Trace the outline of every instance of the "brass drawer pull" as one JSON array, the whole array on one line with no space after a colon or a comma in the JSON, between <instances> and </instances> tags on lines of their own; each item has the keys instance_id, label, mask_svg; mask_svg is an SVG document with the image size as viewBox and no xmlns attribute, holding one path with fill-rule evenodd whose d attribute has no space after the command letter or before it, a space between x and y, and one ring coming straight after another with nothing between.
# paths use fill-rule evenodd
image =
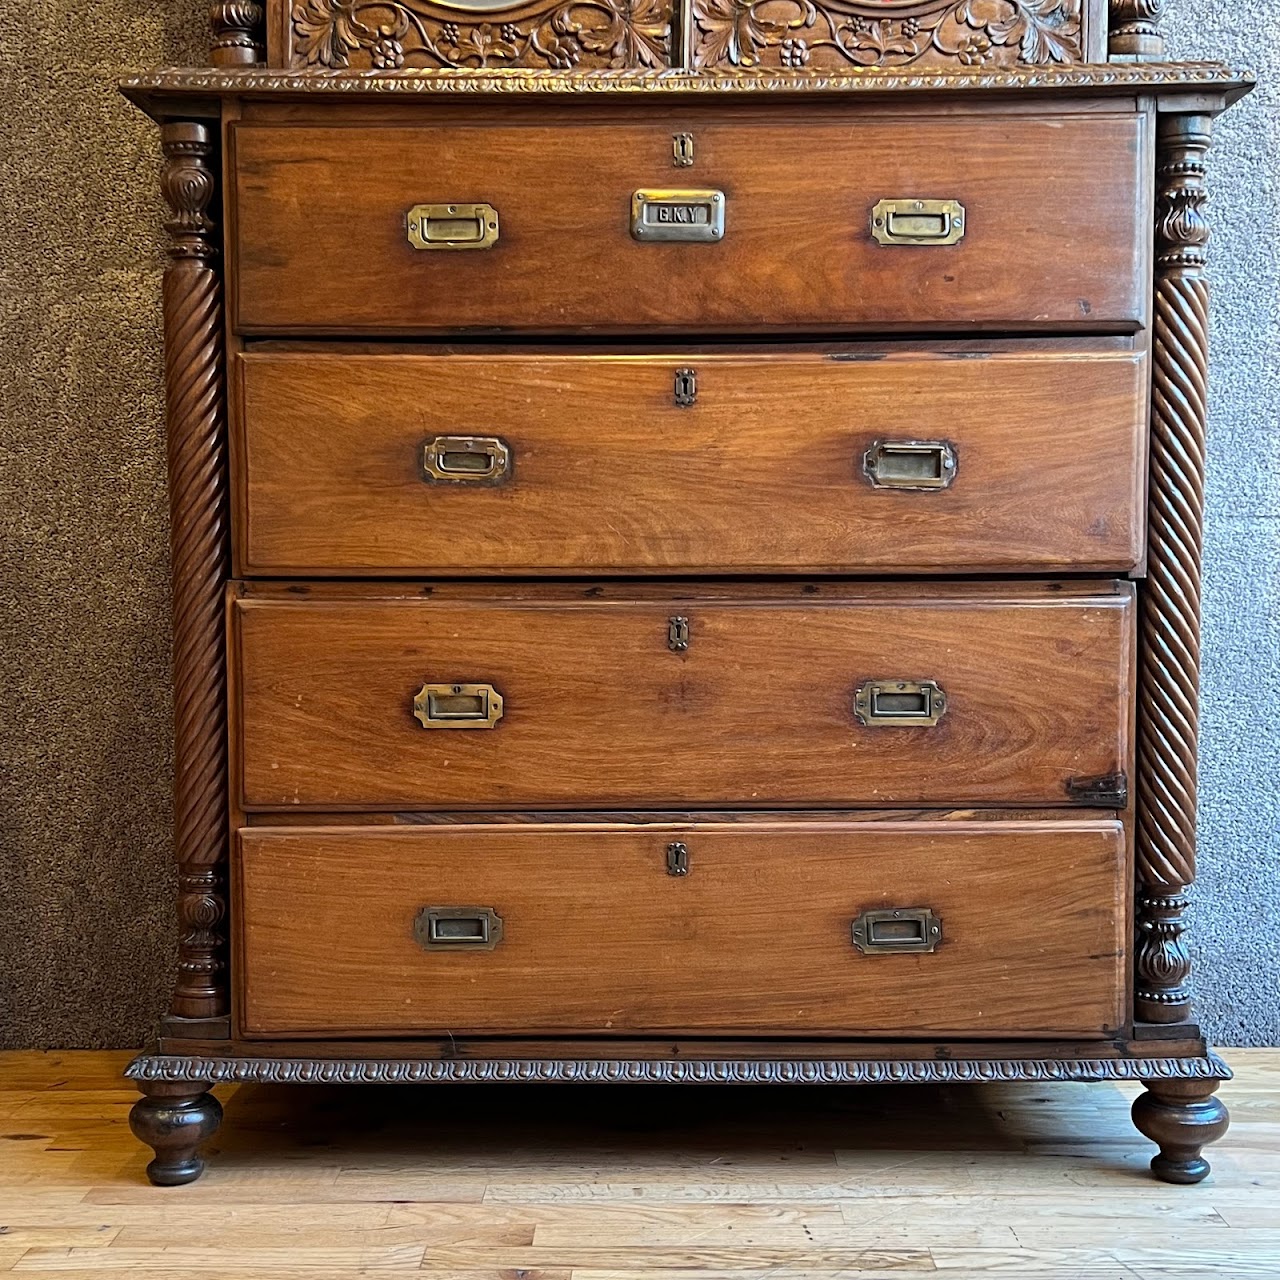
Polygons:
<instances>
[{"instance_id":1,"label":"brass drawer pull","mask_svg":"<svg viewBox=\"0 0 1280 1280\"><path fill-rule=\"evenodd\" d=\"M854 702L855 714L860 723L869 727L890 726L908 727L935 726L945 713L947 704L944 690L935 681L871 680L859 685L855 691Z\"/></svg>"},{"instance_id":2,"label":"brass drawer pull","mask_svg":"<svg viewBox=\"0 0 1280 1280\"><path fill-rule=\"evenodd\" d=\"M428 906L420 911L414 921L414 937L424 949L457 949L492 950L503 938L503 921L492 908L467 906L460 907Z\"/></svg>"},{"instance_id":3,"label":"brass drawer pull","mask_svg":"<svg viewBox=\"0 0 1280 1280\"><path fill-rule=\"evenodd\" d=\"M964 235L965 211L960 202L953 200L895 199L878 201L871 211L871 230L873 238L882 245L948 245L957 243Z\"/></svg>"},{"instance_id":4,"label":"brass drawer pull","mask_svg":"<svg viewBox=\"0 0 1280 1280\"><path fill-rule=\"evenodd\" d=\"M424 478L430 482L461 483L492 485L501 483L509 477L511 469L511 450L503 440L497 437L465 436L437 436L425 443L423 457Z\"/></svg>"},{"instance_id":5,"label":"brass drawer pull","mask_svg":"<svg viewBox=\"0 0 1280 1280\"><path fill-rule=\"evenodd\" d=\"M885 440L874 442L864 454L863 469L873 487L906 490L936 490L948 488L955 478L958 462L955 448L947 441Z\"/></svg>"},{"instance_id":6,"label":"brass drawer pull","mask_svg":"<svg viewBox=\"0 0 1280 1280\"><path fill-rule=\"evenodd\" d=\"M899 908L863 911L852 923L852 940L855 947L864 954L918 953L932 953L942 940L942 920L928 908Z\"/></svg>"},{"instance_id":7,"label":"brass drawer pull","mask_svg":"<svg viewBox=\"0 0 1280 1280\"><path fill-rule=\"evenodd\" d=\"M684 190L665 189L635 191L632 198L631 234L640 241L713 243L723 238L725 221L725 197L723 192L714 190Z\"/></svg>"},{"instance_id":8,"label":"brass drawer pull","mask_svg":"<svg viewBox=\"0 0 1280 1280\"><path fill-rule=\"evenodd\" d=\"M426 683L413 700L413 713L425 729L492 729L503 716L503 698L490 684Z\"/></svg>"},{"instance_id":9,"label":"brass drawer pull","mask_svg":"<svg viewBox=\"0 0 1280 1280\"><path fill-rule=\"evenodd\" d=\"M463 250L491 248L499 238L498 212L488 203L460 203L456 204L421 204L413 206L406 215L407 237L413 247L420 250Z\"/></svg>"}]
</instances>

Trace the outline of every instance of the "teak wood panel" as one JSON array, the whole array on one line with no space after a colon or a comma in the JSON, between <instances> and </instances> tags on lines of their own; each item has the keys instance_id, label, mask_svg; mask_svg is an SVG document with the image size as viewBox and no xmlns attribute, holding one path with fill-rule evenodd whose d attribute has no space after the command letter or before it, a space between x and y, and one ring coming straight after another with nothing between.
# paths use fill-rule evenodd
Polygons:
<instances>
[{"instance_id":1,"label":"teak wood panel","mask_svg":"<svg viewBox=\"0 0 1280 1280\"><path fill-rule=\"evenodd\" d=\"M855 118L797 104L734 112L694 105L543 123L534 115L424 125L416 114L395 125L241 123L231 128L234 317L243 333L391 333L536 331L745 332L766 329L1135 329L1147 314L1151 157L1146 115L1130 112ZM715 243L640 243L629 233L633 192L669 188L719 190L725 195L725 235ZM487 202L499 212L499 240L485 250L423 251L409 245L405 217L415 204ZM966 212L964 237L954 245L880 245L871 235L872 208L879 200L959 200ZM694 137L695 165L673 168L672 135L679 130Z\"/></svg>"},{"instance_id":2,"label":"teak wood panel","mask_svg":"<svg viewBox=\"0 0 1280 1280\"><path fill-rule=\"evenodd\" d=\"M492 353L253 350L239 356L241 445L236 462L240 573L324 575L765 571L1130 570L1141 557L1147 365L1142 353L1062 343L1050 348L930 351L909 348L724 355L694 350L647 356ZM956 453L955 477L947 489L911 490L873 487L862 461L874 441L945 441ZM425 440L450 435L499 437L510 450L510 474L499 484L431 481L422 466ZM696 401L677 404L672 387L681 368L695 373Z\"/></svg>"},{"instance_id":3,"label":"teak wood panel","mask_svg":"<svg viewBox=\"0 0 1280 1280\"><path fill-rule=\"evenodd\" d=\"M1115 820L1068 824L787 824L658 832L626 827L245 830L238 837L239 1028L245 1035L469 1033L704 1033L1097 1036L1116 1030L1124 1019L1123 979L1127 940L1123 832ZM852 945L851 926L861 911L923 907L941 919L942 941L934 953L863 954ZM489 907L502 921L502 939L490 950L441 950L422 946L413 925L423 907ZM667 843L684 839L689 873L677 878L666 873Z\"/></svg>"},{"instance_id":4,"label":"teak wood panel","mask_svg":"<svg viewBox=\"0 0 1280 1280\"><path fill-rule=\"evenodd\" d=\"M1005 804L1061 804L1071 799L1069 784L1127 769L1134 611L1131 588L1098 583L1091 595L1027 586L1021 594L931 595L909 586L843 599L698 598L696 590L627 600L486 597L336 593L236 600L233 605L243 802L246 808L604 808L738 805L750 807ZM934 727L862 726L854 716L854 691L864 680L935 680L945 692L948 709ZM413 716L413 697L428 683L490 683L505 701L503 718L491 729L424 729ZM671 618L688 619L688 650L669 649Z\"/></svg>"}]
</instances>

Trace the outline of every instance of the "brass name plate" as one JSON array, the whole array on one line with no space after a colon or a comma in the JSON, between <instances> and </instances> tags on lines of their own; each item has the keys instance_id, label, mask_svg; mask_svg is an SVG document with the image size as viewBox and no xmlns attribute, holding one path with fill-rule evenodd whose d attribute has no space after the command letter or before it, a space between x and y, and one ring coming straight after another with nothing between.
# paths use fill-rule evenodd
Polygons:
<instances>
[{"instance_id":1,"label":"brass name plate","mask_svg":"<svg viewBox=\"0 0 1280 1280\"><path fill-rule=\"evenodd\" d=\"M631 232L633 237L640 241L713 243L723 238L725 223L725 198L723 192L711 190L668 190L635 191L632 198Z\"/></svg>"}]
</instances>

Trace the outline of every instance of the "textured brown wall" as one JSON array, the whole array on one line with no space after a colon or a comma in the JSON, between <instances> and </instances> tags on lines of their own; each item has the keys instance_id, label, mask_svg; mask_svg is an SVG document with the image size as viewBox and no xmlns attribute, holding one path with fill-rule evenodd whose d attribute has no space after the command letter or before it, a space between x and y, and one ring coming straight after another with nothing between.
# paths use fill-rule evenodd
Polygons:
<instances>
[{"instance_id":1,"label":"textured brown wall","mask_svg":"<svg viewBox=\"0 0 1280 1280\"><path fill-rule=\"evenodd\" d=\"M0 586L0 1046L126 1045L141 1041L162 1006L172 945L171 893L167 593L159 313L161 246L155 128L115 92L115 80L129 66L204 61L206 6L184 0L152 4L32 0L5 7L0 47Z\"/></svg>"}]
</instances>

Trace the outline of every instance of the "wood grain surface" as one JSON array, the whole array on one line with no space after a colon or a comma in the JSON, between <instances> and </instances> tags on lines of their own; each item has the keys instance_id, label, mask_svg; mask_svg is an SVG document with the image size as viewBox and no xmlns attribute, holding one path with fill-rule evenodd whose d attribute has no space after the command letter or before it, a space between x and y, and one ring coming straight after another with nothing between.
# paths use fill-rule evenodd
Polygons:
<instances>
[{"instance_id":1,"label":"wood grain surface","mask_svg":"<svg viewBox=\"0 0 1280 1280\"><path fill-rule=\"evenodd\" d=\"M620 826L580 832L573 827L250 830L241 831L237 858L239 1026L243 1034L468 1032L618 1034L630 1032L1102 1035L1123 1021L1126 943L1123 828L1113 819L1071 824L806 824L653 832ZM851 925L862 911L927 907L942 921L942 942L933 953L863 954L851 943ZM502 938L492 950L432 950L415 940L414 919L426 907L490 907L502 920ZM688 852L688 875L669 875L667 843L683 836ZM1036 910L1026 910L1025 885L1038 884Z\"/></svg>"},{"instance_id":2,"label":"wood grain surface","mask_svg":"<svg viewBox=\"0 0 1280 1280\"><path fill-rule=\"evenodd\" d=\"M428 126L411 111L384 125L342 127L318 109L312 123L243 122L231 129L233 316L242 333L623 332L898 329L1134 330L1148 313L1151 138L1144 113L1056 111L943 115L930 111L863 120L814 106L636 105L561 122L477 113ZM725 195L725 235L716 243L639 243L630 233L632 195L640 189L716 189ZM501 233L490 250L418 251L407 242L406 215L413 205L482 201L497 209ZM966 212L966 234L955 246L880 245L871 236L872 207L882 199L959 200ZM672 168L672 135L692 132L696 157L693 168Z\"/></svg>"},{"instance_id":3,"label":"wood grain surface","mask_svg":"<svg viewBox=\"0 0 1280 1280\"><path fill-rule=\"evenodd\" d=\"M925 350L905 344L728 354L691 350L652 355L492 352L250 349L237 360L238 444L235 471L240 574L362 575L499 573L810 572L1130 570L1142 556L1147 365L1143 353L1076 341L1026 348L1010 343ZM875 441L943 441L953 447L957 466L950 487L931 491L872 487L863 458ZM457 435L500 438L511 451L510 474L499 485L428 481L422 465L425 440ZM682 407L672 394L677 369L696 376L696 402Z\"/></svg>"},{"instance_id":4,"label":"wood grain surface","mask_svg":"<svg viewBox=\"0 0 1280 1280\"><path fill-rule=\"evenodd\" d=\"M504 600L502 587L437 594L430 588L316 589L239 598L231 609L244 807L360 809L862 806L1065 803L1069 782L1128 769L1133 620L1131 587L1103 584L950 589L887 585L808 595L802 584L755 595L749 585L702 597L700 587L596 596L593 591L529 587ZM949 707L934 727L863 727L854 716L854 690L874 679L937 680ZM425 730L412 715L412 700L427 682L489 683L505 700L505 715L492 729ZM670 617L687 617L691 636L685 653L668 648Z\"/></svg>"}]
</instances>

